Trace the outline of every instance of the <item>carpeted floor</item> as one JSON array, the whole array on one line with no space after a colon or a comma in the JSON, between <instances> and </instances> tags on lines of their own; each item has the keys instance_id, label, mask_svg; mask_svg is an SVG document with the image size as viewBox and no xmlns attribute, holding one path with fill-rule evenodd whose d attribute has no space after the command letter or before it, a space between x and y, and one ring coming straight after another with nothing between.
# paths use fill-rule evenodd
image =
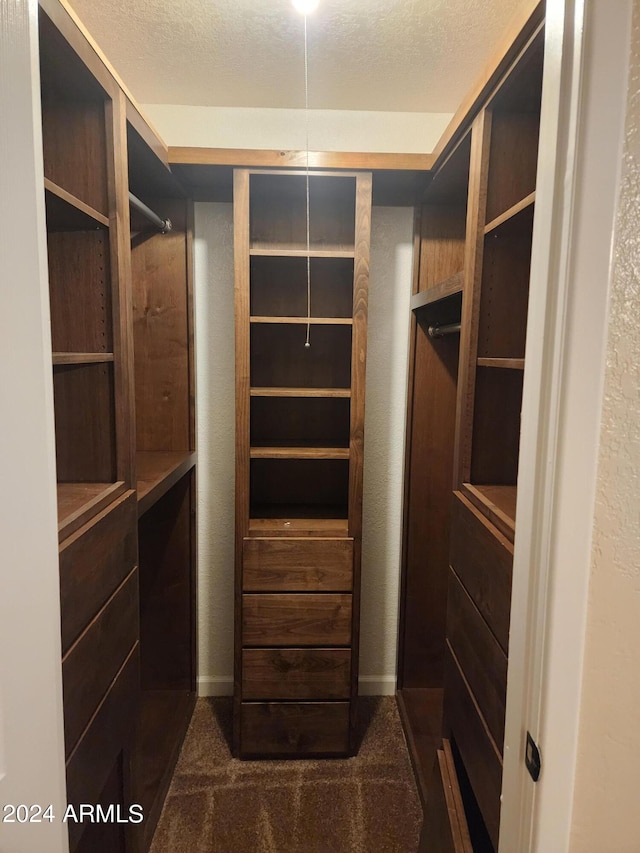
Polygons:
<instances>
[{"instance_id":1,"label":"carpeted floor","mask_svg":"<svg viewBox=\"0 0 640 853\"><path fill-rule=\"evenodd\" d=\"M357 757L339 760L266 761L238 761L230 755L231 702L227 699L199 699L194 714L155 835L150 853L417 853L422 814L394 697L361 698L362 744Z\"/></svg>"}]
</instances>

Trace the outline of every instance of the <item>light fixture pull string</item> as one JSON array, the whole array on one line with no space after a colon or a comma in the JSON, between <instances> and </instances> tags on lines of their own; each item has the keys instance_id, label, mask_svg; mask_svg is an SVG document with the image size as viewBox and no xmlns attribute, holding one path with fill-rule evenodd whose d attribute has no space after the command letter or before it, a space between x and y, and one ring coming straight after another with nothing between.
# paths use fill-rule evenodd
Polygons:
<instances>
[{"instance_id":1,"label":"light fixture pull string","mask_svg":"<svg viewBox=\"0 0 640 853\"><path fill-rule=\"evenodd\" d=\"M306 232L307 254L307 323L305 347L310 347L311 287L310 240L310 200L309 177L309 139L308 84L308 53L307 30L307 16L305 13L304 18L304 65L305 87L305 118L306 140Z\"/></svg>"}]
</instances>

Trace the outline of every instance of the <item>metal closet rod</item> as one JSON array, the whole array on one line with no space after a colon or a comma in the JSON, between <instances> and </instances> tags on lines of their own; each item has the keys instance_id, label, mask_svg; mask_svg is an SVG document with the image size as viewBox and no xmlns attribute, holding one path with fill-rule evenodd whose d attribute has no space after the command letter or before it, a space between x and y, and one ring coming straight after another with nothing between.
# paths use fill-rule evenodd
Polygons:
<instances>
[{"instance_id":1,"label":"metal closet rod","mask_svg":"<svg viewBox=\"0 0 640 853\"><path fill-rule=\"evenodd\" d=\"M428 326L428 333L431 338L439 338L447 335L460 333L461 329L461 324L457 323L442 325L436 324Z\"/></svg>"},{"instance_id":2,"label":"metal closet rod","mask_svg":"<svg viewBox=\"0 0 640 853\"><path fill-rule=\"evenodd\" d=\"M161 233L169 233L172 229L172 224L170 219L164 219L161 217L134 195L133 193L129 192L129 200L131 205L153 223Z\"/></svg>"}]
</instances>

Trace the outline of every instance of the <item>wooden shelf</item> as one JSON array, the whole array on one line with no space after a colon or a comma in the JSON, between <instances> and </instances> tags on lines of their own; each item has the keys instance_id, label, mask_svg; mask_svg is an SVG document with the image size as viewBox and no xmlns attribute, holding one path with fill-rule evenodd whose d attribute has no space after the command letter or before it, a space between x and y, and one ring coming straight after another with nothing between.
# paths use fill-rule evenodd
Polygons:
<instances>
[{"instance_id":1,"label":"wooden shelf","mask_svg":"<svg viewBox=\"0 0 640 853\"><path fill-rule=\"evenodd\" d=\"M349 459L349 447L343 447L323 448L317 447L252 447L250 450L250 459L316 459L320 460L345 459Z\"/></svg>"},{"instance_id":2,"label":"wooden shelf","mask_svg":"<svg viewBox=\"0 0 640 853\"><path fill-rule=\"evenodd\" d=\"M249 536L263 536L275 533L286 536L341 537L348 536L348 522L346 518L300 518L283 516L275 518L263 517L249 518Z\"/></svg>"},{"instance_id":3,"label":"wooden shelf","mask_svg":"<svg viewBox=\"0 0 640 853\"><path fill-rule=\"evenodd\" d=\"M298 244L253 244L250 249L250 256L278 257L327 258L355 258L355 253L354 248L349 246L333 246L317 247L312 245L308 254L306 247Z\"/></svg>"},{"instance_id":4,"label":"wooden shelf","mask_svg":"<svg viewBox=\"0 0 640 853\"><path fill-rule=\"evenodd\" d=\"M535 202L535 191L534 191L500 215L487 224L484 229L485 235L490 233L528 208L533 206Z\"/></svg>"},{"instance_id":5,"label":"wooden shelf","mask_svg":"<svg viewBox=\"0 0 640 853\"><path fill-rule=\"evenodd\" d=\"M191 451L162 451L154 452L144 451L136 453L138 515L142 516L147 511L176 483L196 464L196 453Z\"/></svg>"},{"instance_id":6,"label":"wooden shelf","mask_svg":"<svg viewBox=\"0 0 640 853\"><path fill-rule=\"evenodd\" d=\"M509 540L513 542L515 533L515 522L517 495L517 487L509 485L483 485L462 483L462 492L482 511Z\"/></svg>"},{"instance_id":7,"label":"wooden shelf","mask_svg":"<svg viewBox=\"0 0 640 853\"><path fill-rule=\"evenodd\" d=\"M109 219L101 213L96 210L59 186L49 179L45 177L45 197L48 231L76 231L91 230L109 227Z\"/></svg>"},{"instance_id":8,"label":"wooden shelf","mask_svg":"<svg viewBox=\"0 0 640 853\"><path fill-rule=\"evenodd\" d=\"M524 370L525 366L525 359L513 358L477 358L477 367L519 370Z\"/></svg>"},{"instance_id":9,"label":"wooden shelf","mask_svg":"<svg viewBox=\"0 0 640 853\"><path fill-rule=\"evenodd\" d=\"M114 361L114 353L110 352L94 353L59 352L53 352L52 357L53 365L93 364L94 363L106 363Z\"/></svg>"},{"instance_id":10,"label":"wooden shelf","mask_svg":"<svg viewBox=\"0 0 640 853\"><path fill-rule=\"evenodd\" d=\"M250 316L250 323L254 324L298 324L305 325L308 323L314 325L353 325L353 318L343 318L313 317L309 318L303 317L271 316Z\"/></svg>"},{"instance_id":11,"label":"wooden shelf","mask_svg":"<svg viewBox=\"0 0 640 853\"><path fill-rule=\"evenodd\" d=\"M412 312L428 306L433 305L441 301L462 293L464 286L464 273L461 271L451 276L439 283L425 290L413 295L411 299L410 305Z\"/></svg>"},{"instance_id":12,"label":"wooden shelf","mask_svg":"<svg viewBox=\"0 0 640 853\"><path fill-rule=\"evenodd\" d=\"M58 525L59 542L63 540L118 497L125 491L125 483L121 481L110 483L57 483Z\"/></svg>"},{"instance_id":13,"label":"wooden shelf","mask_svg":"<svg viewBox=\"0 0 640 853\"><path fill-rule=\"evenodd\" d=\"M254 387L250 389L250 396L255 397L303 397L334 398L347 398L351 396L351 390L348 388L307 388L275 387Z\"/></svg>"}]
</instances>

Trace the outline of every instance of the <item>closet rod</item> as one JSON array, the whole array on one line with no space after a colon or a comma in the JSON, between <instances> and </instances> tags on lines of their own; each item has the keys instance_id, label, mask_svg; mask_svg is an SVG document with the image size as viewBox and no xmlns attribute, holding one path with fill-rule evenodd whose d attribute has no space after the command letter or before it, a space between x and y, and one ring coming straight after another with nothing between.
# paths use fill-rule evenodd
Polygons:
<instances>
[{"instance_id":1,"label":"closet rod","mask_svg":"<svg viewBox=\"0 0 640 853\"><path fill-rule=\"evenodd\" d=\"M172 229L172 224L170 219L163 219L150 208L129 191L129 200L131 205L153 223L161 233L169 233Z\"/></svg>"},{"instance_id":2,"label":"closet rod","mask_svg":"<svg viewBox=\"0 0 640 853\"><path fill-rule=\"evenodd\" d=\"M446 335L460 333L461 329L461 324L459 323L448 324L440 326L437 322L435 325L430 325L428 328L428 333L431 338L439 338Z\"/></svg>"}]
</instances>

